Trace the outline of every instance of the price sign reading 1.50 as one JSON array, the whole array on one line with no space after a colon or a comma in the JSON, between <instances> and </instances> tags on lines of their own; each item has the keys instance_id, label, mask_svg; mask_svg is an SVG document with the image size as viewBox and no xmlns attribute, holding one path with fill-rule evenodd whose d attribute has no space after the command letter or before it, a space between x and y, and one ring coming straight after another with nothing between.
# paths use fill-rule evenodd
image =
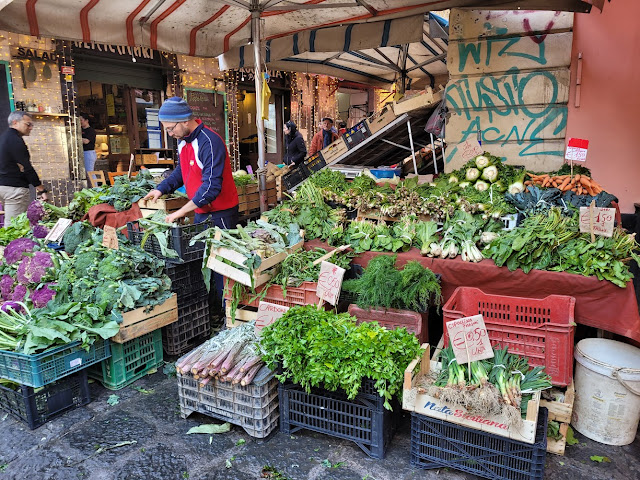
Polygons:
<instances>
[{"instance_id":1,"label":"price sign reading 1.50","mask_svg":"<svg viewBox=\"0 0 640 480\"><path fill-rule=\"evenodd\" d=\"M461 318L447 322L447 332L458 363L463 363L490 358L494 356L484 321L482 315L476 315L474 316Z\"/></svg>"}]
</instances>

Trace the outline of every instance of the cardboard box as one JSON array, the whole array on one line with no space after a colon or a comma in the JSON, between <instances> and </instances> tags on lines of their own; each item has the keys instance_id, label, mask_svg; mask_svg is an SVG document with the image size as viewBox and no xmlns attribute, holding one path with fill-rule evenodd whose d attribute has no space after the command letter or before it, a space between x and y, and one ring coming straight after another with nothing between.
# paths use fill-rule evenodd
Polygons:
<instances>
[{"instance_id":1,"label":"cardboard box","mask_svg":"<svg viewBox=\"0 0 640 480\"><path fill-rule=\"evenodd\" d=\"M342 137L341 137L320 151L322 155L326 164L329 165L347 152L348 148L345 142Z\"/></svg>"},{"instance_id":2,"label":"cardboard box","mask_svg":"<svg viewBox=\"0 0 640 480\"><path fill-rule=\"evenodd\" d=\"M393 110L393 105L386 105L382 111L375 114L368 118L366 121L371 134L373 134L377 132L389 124L397 118Z\"/></svg>"}]
</instances>

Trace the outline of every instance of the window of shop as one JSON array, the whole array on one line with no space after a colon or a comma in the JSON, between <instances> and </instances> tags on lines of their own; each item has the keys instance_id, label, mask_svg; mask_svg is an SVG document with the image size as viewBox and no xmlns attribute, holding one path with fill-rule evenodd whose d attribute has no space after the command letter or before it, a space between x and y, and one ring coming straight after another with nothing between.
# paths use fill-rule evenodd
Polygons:
<instances>
[{"instance_id":1,"label":"window of shop","mask_svg":"<svg viewBox=\"0 0 640 480\"><path fill-rule=\"evenodd\" d=\"M9 127L6 120L13 109L13 105L11 99L11 84L8 65L8 62L0 62L0 133L4 132Z\"/></svg>"}]
</instances>

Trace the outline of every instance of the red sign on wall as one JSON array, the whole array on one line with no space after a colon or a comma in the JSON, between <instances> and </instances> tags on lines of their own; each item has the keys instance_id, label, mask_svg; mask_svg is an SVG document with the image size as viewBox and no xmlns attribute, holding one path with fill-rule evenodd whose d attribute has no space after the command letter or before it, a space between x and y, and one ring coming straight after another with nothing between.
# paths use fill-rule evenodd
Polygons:
<instances>
[{"instance_id":1,"label":"red sign on wall","mask_svg":"<svg viewBox=\"0 0 640 480\"><path fill-rule=\"evenodd\" d=\"M70 66L62 66L61 69L61 73L65 75L74 75L75 73L75 68Z\"/></svg>"}]
</instances>

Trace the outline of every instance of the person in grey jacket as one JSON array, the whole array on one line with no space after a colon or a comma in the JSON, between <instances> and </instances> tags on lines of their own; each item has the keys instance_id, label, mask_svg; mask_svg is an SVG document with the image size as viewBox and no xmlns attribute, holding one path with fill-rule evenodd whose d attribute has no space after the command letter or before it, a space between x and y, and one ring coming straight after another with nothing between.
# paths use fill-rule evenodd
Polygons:
<instances>
[{"instance_id":1,"label":"person in grey jacket","mask_svg":"<svg viewBox=\"0 0 640 480\"><path fill-rule=\"evenodd\" d=\"M291 119L284 124L285 142L285 148L284 163L287 165L299 165L304 159L307 153L307 151L304 140L295 123Z\"/></svg>"}]
</instances>

